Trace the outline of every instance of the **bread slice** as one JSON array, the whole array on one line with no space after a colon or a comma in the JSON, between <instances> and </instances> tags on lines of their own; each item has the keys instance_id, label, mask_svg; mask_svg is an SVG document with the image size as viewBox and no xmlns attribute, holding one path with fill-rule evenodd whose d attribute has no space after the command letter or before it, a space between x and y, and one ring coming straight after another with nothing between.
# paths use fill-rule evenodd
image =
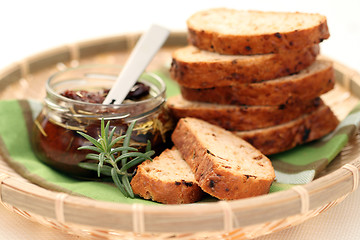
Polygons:
<instances>
[{"instance_id":1,"label":"bread slice","mask_svg":"<svg viewBox=\"0 0 360 240\"><path fill-rule=\"evenodd\" d=\"M266 155L274 154L288 150L298 145L312 141L321 138L335 129L340 122L328 106L324 105L313 112L287 123L267 128L248 131L232 132L236 135L247 141Z\"/></svg>"},{"instance_id":2,"label":"bread slice","mask_svg":"<svg viewBox=\"0 0 360 240\"><path fill-rule=\"evenodd\" d=\"M314 45L303 49L288 51L276 54L250 55L222 55L212 52L200 50L192 45L175 50L172 55L172 62L170 70L172 78L178 82L182 86L190 88L207 88L257 82L273 79L295 73L309 66L315 61L319 51L319 45Z\"/></svg>"},{"instance_id":3,"label":"bread slice","mask_svg":"<svg viewBox=\"0 0 360 240\"><path fill-rule=\"evenodd\" d=\"M180 119L172 135L172 139L175 145L183 157L190 166L202 190L217 198L225 200L237 199L255 196L268 193L271 184L275 177L274 170L269 159L260 152L245 141L228 131L199 119L191 118Z\"/></svg>"},{"instance_id":4,"label":"bread slice","mask_svg":"<svg viewBox=\"0 0 360 240\"><path fill-rule=\"evenodd\" d=\"M287 122L297 118L301 116L305 113L311 112L323 104L322 100L318 98L299 104L292 104L276 106L258 106L226 105L206 103L188 101L182 98L180 95L171 97L167 100L167 105L171 113L176 120L185 117L191 117L198 118L232 131L242 131L263 128Z\"/></svg>"},{"instance_id":5,"label":"bread slice","mask_svg":"<svg viewBox=\"0 0 360 240\"><path fill-rule=\"evenodd\" d=\"M213 51L223 54L240 54L244 55L274 53L292 49L300 49L315 44L319 43L330 36L328 29L326 17L319 14L315 14L294 12L275 12L245 11L222 8L217 8L197 12L187 20L188 34L188 41L193 45L203 50Z\"/></svg>"},{"instance_id":6,"label":"bread slice","mask_svg":"<svg viewBox=\"0 0 360 240\"><path fill-rule=\"evenodd\" d=\"M179 152L176 148L171 149L167 149L151 161L147 160L138 166L135 175L130 182L134 193L146 199L151 199L155 201L167 204L171 204L192 203L200 200L203 196L203 192L198 185L193 173L188 165L181 156Z\"/></svg>"},{"instance_id":7,"label":"bread slice","mask_svg":"<svg viewBox=\"0 0 360 240\"><path fill-rule=\"evenodd\" d=\"M184 87L180 87L183 98L189 101L197 101L222 104L247 105L277 105L307 101L315 98L329 91L334 88L335 80L333 67L331 61L323 60L318 60L307 68L301 71L297 74L286 76L272 80L266 81L259 83L245 84L241 84L234 86L228 86L209 88L202 88L196 89Z\"/></svg>"}]
</instances>

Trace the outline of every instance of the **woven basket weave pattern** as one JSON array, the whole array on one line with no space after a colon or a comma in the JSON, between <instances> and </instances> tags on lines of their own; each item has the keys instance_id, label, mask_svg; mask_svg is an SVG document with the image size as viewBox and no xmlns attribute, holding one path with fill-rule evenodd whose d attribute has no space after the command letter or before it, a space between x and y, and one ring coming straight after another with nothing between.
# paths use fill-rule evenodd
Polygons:
<instances>
[{"instance_id":1,"label":"woven basket weave pattern","mask_svg":"<svg viewBox=\"0 0 360 240\"><path fill-rule=\"evenodd\" d=\"M178 231L166 232L174 221L170 215L181 216L185 219L193 217L181 215L192 211L181 211L192 206L178 206L163 208L155 206L147 206L139 208L128 206L124 214L129 217L129 227L92 226L85 224L87 219L73 218L67 212L76 210L82 212L90 207L100 207L98 201L71 196L63 195L43 189L30 183L19 175L4 162L0 160L1 184L1 203L10 210L30 220L47 226L91 239L120 239L124 238L143 239L210 239L249 239L284 229L301 223L323 212L342 201L353 189L354 184L359 181L352 176L358 176L342 166L349 163L357 170L360 165L359 159L360 153L360 139L359 134L350 142L314 183L307 184L298 192L293 190L268 195L256 200L249 199L229 202L229 207L223 207L216 203L211 203L201 206L198 210L203 211L204 215L200 217L197 223L186 224L185 220L180 226L184 227ZM90 63L120 63L125 61L129 52L138 38L139 34L117 36L83 42L65 46L34 56L12 65L0 72L0 99L27 98L43 99L43 95L39 96L39 92L46 92L38 86L43 86L48 76L64 67ZM324 101L331 106L336 115L342 120L359 100L360 79L359 74L335 62L337 85L335 89L324 96ZM172 49L186 44L186 33L172 33L164 48L151 64L150 69L168 68ZM255 218L248 224L236 223L238 214L246 214L250 216L258 213L260 202L269 201L269 207L274 209L288 206L291 211L270 217L271 212L259 220ZM121 213L120 209L125 206L112 203L102 203L105 209L99 209L98 214L103 211ZM28 205L26 201L35 200L44 204L44 210ZM318 192L327 194L327 202L320 198ZM158 225L148 232L151 223ZM169 224L166 218L166 212L169 216ZM305 191L305 197L300 191ZM193 225L191 230L189 225Z\"/></svg>"}]
</instances>

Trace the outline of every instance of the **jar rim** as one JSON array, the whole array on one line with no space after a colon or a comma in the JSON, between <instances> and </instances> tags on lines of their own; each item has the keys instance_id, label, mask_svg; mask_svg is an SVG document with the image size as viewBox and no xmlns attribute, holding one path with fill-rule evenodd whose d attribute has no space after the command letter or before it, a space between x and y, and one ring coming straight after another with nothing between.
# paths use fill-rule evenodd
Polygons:
<instances>
[{"instance_id":1,"label":"jar rim","mask_svg":"<svg viewBox=\"0 0 360 240\"><path fill-rule=\"evenodd\" d=\"M56 97L62 100L70 103L81 104L89 106L98 106L116 108L125 107L129 107L137 105L149 103L158 98L162 96L165 98L166 85L162 78L158 75L154 73L145 71L139 78L140 80L144 74L149 76L156 80L160 85L159 91L156 95L146 99L138 101L129 102L118 104L112 104L94 103L86 102L65 97L60 94L54 90L51 86L51 82L57 77L67 72L74 71L78 69L84 69L88 68L91 69L103 67L114 68L119 68L120 71L122 67L121 65L107 64L86 64L75 67L71 67L64 69L66 70L59 71L51 75L46 82L46 91Z\"/></svg>"}]
</instances>

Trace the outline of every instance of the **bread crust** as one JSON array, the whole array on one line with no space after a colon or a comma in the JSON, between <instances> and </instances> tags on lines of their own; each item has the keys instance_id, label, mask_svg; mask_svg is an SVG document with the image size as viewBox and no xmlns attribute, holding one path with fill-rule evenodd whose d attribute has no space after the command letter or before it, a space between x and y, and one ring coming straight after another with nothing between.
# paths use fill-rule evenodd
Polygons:
<instances>
[{"instance_id":1,"label":"bread crust","mask_svg":"<svg viewBox=\"0 0 360 240\"><path fill-rule=\"evenodd\" d=\"M240 54L245 55L258 54L275 53L292 49L300 49L311 45L320 43L325 39L329 38L330 34L328 29L326 17L318 14L294 13L286 13L301 15L308 17L314 16L314 23L312 27L302 28L298 26L294 26L294 30L285 32L276 32L257 34L242 34L244 35L224 34L220 33L215 30L205 29L203 25L197 23L196 18L201 18L201 15L207 15L212 14L216 15L216 11L226 11L230 14L241 14L241 11L226 9L209 9L211 10L197 12L187 20L188 32L188 42L197 47L204 50L217 52L223 54ZM262 13L258 11L246 11L249 13ZM267 12L266 14L280 14L275 12Z\"/></svg>"},{"instance_id":2,"label":"bread crust","mask_svg":"<svg viewBox=\"0 0 360 240\"><path fill-rule=\"evenodd\" d=\"M146 165L151 162L148 160L138 166L135 176L131 179L131 185L134 193L140 196L145 199L150 199L154 201L166 204L182 204L193 203L202 199L203 193L197 182L190 182L180 178L176 181L162 181L153 177L151 174L147 173L146 169ZM156 157L153 161L157 161L159 157L168 156L166 157L171 157L171 149L166 149L160 156Z\"/></svg>"},{"instance_id":3,"label":"bread crust","mask_svg":"<svg viewBox=\"0 0 360 240\"><path fill-rule=\"evenodd\" d=\"M317 110L309 114L307 114L299 118L288 123L268 128L249 131L232 132L236 135L247 141L266 155L270 155L288 150L298 145L302 144L321 138L335 129L340 122L329 107L324 105Z\"/></svg>"},{"instance_id":4,"label":"bread crust","mask_svg":"<svg viewBox=\"0 0 360 240\"><path fill-rule=\"evenodd\" d=\"M333 62L317 60L324 63L327 66L318 71L311 72L307 75L301 76L298 78L294 78L295 75L288 77L284 77L274 80L265 81L260 83L246 84L241 84L234 86L228 86L208 88L200 88L196 89L180 86L182 97L189 101L196 101L222 104L245 105L269 105L294 104L313 99L333 89L335 84L335 78L332 63ZM301 72L305 72L308 70L306 69Z\"/></svg>"},{"instance_id":5,"label":"bread crust","mask_svg":"<svg viewBox=\"0 0 360 240\"><path fill-rule=\"evenodd\" d=\"M189 165L193 171L201 189L214 197L225 200L237 199L256 196L268 193L271 185L275 177L274 171L269 169L269 173L267 178L263 178L244 174L239 171L230 170L223 167L217 162L217 158L221 158L221 156L216 156L200 142L197 137L196 132L192 127L187 124L187 120L192 118L186 118L184 119L180 119L172 135L172 139L175 145ZM250 145L246 145L245 148L252 148L259 156L263 155L259 151L255 149ZM271 161L264 156L267 160L269 165L271 166Z\"/></svg>"},{"instance_id":6,"label":"bread crust","mask_svg":"<svg viewBox=\"0 0 360 240\"><path fill-rule=\"evenodd\" d=\"M277 78L298 72L311 65L316 59L319 53L319 45L314 45L303 49L292 51L287 51L282 53L251 56L247 57L241 56L237 56L231 57L214 54L213 60L209 60L201 56L207 54L190 46L176 50L172 53L172 63L170 69L171 77L179 83L179 85L190 88L206 88L226 86L235 86L246 83L251 83L260 82ZM192 52L190 51L200 51L200 54L196 54L198 61L190 61L181 57L180 51Z\"/></svg>"},{"instance_id":7,"label":"bread crust","mask_svg":"<svg viewBox=\"0 0 360 240\"><path fill-rule=\"evenodd\" d=\"M243 131L250 130L272 126L284 123L300 117L305 113L311 112L323 104L323 101L319 98L314 99L300 104L291 104L276 106L247 106L225 105L214 104L185 101L181 96L176 96L168 99L167 101L167 105L171 113L175 119L178 119L186 117L191 117L201 119L224 128L231 131Z\"/></svg>"}]
</instances>

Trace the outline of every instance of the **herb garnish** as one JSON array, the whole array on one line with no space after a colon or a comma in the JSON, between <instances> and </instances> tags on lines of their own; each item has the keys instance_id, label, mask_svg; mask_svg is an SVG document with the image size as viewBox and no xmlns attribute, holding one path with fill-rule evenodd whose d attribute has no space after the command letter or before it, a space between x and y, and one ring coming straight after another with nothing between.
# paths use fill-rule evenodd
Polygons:
<instances>
[{"instance_id":1,"label":"herb garnish","mask_svg":"<svg viewBox=\"0 0 360 240\"><path fill-rule=\"evenodd\" d=\"M105 125L103 117L101 120L101 134L97 140L94 138L82 132L76 132L91 142L95 146L83 146L78 148L79 151L84 149L97 152L99 154L91 153L87 154L86 158L89 159L98 161L98 163L79 163L79 166L86 169L98 171L97 172L99 178L101 174L111 176L115 184L125 197L135 198L131 187L130 182L133 173L127 171L130 169L148 159L152 161L151 157L155 152L151 148L151 144L149 139L144 153L138 152L138 149L129 146L131 135L135 124L135 120L130 124L125 135L113 139L116 128L114 126L109 135L110 121ZM123 139L123 145L120 147L112 147L121 140Z\"/></svg>"}]
</instances>

